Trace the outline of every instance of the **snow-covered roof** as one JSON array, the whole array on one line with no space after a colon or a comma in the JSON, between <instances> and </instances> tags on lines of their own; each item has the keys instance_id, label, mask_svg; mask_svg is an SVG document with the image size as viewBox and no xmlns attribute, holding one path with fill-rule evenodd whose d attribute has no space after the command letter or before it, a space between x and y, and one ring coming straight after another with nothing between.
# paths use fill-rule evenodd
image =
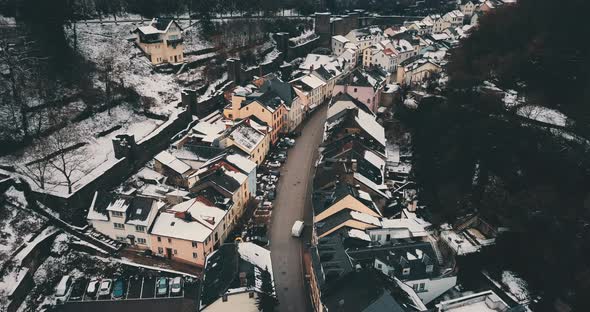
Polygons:
<instances>
[{"instance_id":1,"label":"snow-covered roof","mask_svg":"<svg viewBox=\"0 0 590 312\"><path fill-rule=\"evenodd\" d=\"M130 202L124 199L120 198L118 199L117 199L113 202L110 203L106 209L107 211L122 212L126 212L129 207Z\"/></svg>"},{"instance_id":2,"label":"snow-covered roof","mask_svg":"<svg viewBox=\"0 0 590 312\"><path fill-rule=\"evenodd\" d=\"M105 212L97 211L97 198L99 193L95 192L92 202L87 215L87 220L106 221L110 220L108 216Z\"/></svg>"},{"instance_id":3,"label":"snow-covered roof","mask_svg":"<svg viewBox=\"0 0 590 312\"><path fill-rule=\"evenodd\" d=\"M173 170L180 174L184 174L192 168L189 165L178 159L168 152L167 151L163 151L156 155L154 159L158 161L164 165L164 166L168 167Z\"/></svg>"},{"instance_id":4,"label":"snow-covered roof","mask_svg":"<svg viewBox=\"0 0 590 312\"><path fill-rule=\"evenodd\" d=\"M378 123L373 115L367 113L362 110L358 110L358 114L355 118L359 125L369 134L381 144L384 146L386 145L385 131L383 127Z\"/></svg>"},{"instance_id":5,"label":"snow-covered roof","mask_svg":"<svg viewBox=\"0 0 590 312\"><path fill-rule=\"evenodd\" d=\"M252 127L242 123L238 126L230 133L229 137L233 140L235 144L244 149L249 153L250 153L261 143L265 136L266 135Z\"/></svg>"},{"instance_id":6,"label":"snow-covered roof","mask_svg":"<svg viewBox=\"0 0 590 312\"><path fill-rule=\"evenodd\" d=\"M338 41L342 43L346 43L350 41L351 40L349 40L345 37L341 35L335 35L337 36L333 36L332 39Z\"/></svg>"},{"instance_id":7,"label":"snow-covered roof","mask_svg":"<svg viewBox=\"0 0 590 312\"><path fill-rule=\"evenodd\" d=\"M371 237L366 233L360 230L356 229L350 229L348 232L348 236L350 237L359 239L371 242Z\"/></svg>"},{"instance_id":8,"label":"snow-covered roof","mask_svg":"<svg viewBox=\"0 0 590 312\"><path fill-rule=\"evenodd\" d=\"M249 242L242 242L238 244L238 252L240 256L243 260L248 262L262 269L263 270L267 269L273 277L271 257L270 251L253 243Z\"/></svg>"},{"instance_id":9,"label":"snow-covered roof","mask_svg":"<svg viewBox=\"0 0 590 312\"><path fill-rule=\"evenodd\" d=\"M545 123L563 127L566 126L568 118L566 115L556 110L540 106L534 105L528 105L517 108L517 114L523 117Z\"/></svg>"},{"instance_id":10,"label":"snow-covered roof","mask_svg":"<svg viewBox=\"0 0 590 312\"><path fill-rule=\"evenodd\" d=\"M368 214L356 211L351 211L350 213L352 218L365 223L367 224L371 224L377 226L381 226L381 224L380 220L376 217L372 216Z\"/></svg>"},{"instance_id":11,"label":"snow-covered roof","mask_svg":"<svg viewBox=\"0 0 590 312\"><path fill-rule=\"evenodd\" d=\"M211 235L212 231L223 221L227 211L209 205L199 198L195 198L176 205L159 215L154 222L151 233L156 235L186 240L193 241L202 242Z\"/></svg>"},{"instance_id":12,"label":"snow-covered roof","mask_svg":"<svg viewBox=\"0 0 590 312\"><path fill-rule=\"evenodd\" d=\"M228 161L233 164L240 168L243 172L249 173L256 168L256 163L251 161L245 157L242 156L237 154L231 154L227 155L227 161Z\"/></svg>"},{"instance_id":13,"label":"snow-covered roof","mask_svg":"<svg viewBox=\"0 0 590 312\"><path fill-rule=\"evenodd\" d=\"M390 192L386 190L387 186L383 184L379 185L363 175L357 172L355 172L353 176L354 176L355 180L356 180L361 183L373 190L374 192L378 194L384 198L389 199L391 196Z\"/></svg>"},{"instance_id":14,"label":"snow-covered roof","mask_svg":"<svg viewBox=\"0 0 590 312\"><path fill-rule=\"evenodd\" d=\"M150 25L146 26L144 26L138 27L138 30L144 34L148 35L153 34L163 33L163 31L161 31L154 27Z\"/></svg>"},{"instance_id":15,"label":"snow-covered roof","mask_svg":"<svg viewBox=\"0 0 590 312\"><path fill-rule=\"evenodd\" d=\"M325 85L325 82L324 82L320 79L314 75L310 75L312 74L301 77L299 80L304 83L312 89L315 89Z\"/></svg>"},{"instance_id":16,"label":"snow-covered roof","mask_svg":"<svg viewBox=\"0 0 590 312\"><path fill-rule=\"evenodd\" d=\"M215 113L207 117L212 117L210 118L205 118L195 125L192 129L193 133L202 138L203 141L206 142L211 143L223 133L226 128L226 125L222 117L223 117L219 112L215 112Z\"/></svg>"},{"instance_id":17,"label":"snow-covered roof","mask_svg":"<svg viewBox=\"0 0 590 312\"><path fill-rule=\"evenodd\" d=\"M382 170L383 169L385 168L385 160L383 159L372 151L370 150L365 150L364 156L365 160L369 161L372 164L376 167Z\"/></svg>"},{"instance_id":18,"label":"snow-covered roof","mask_svg":"<svg viewBox=\"0 0 590 312\"><path fill-rule=\"evenodd\" d=\"M333 57L328 55L314 54L308 54L303 62L300 64L299 69L306 70L310 70L319 68L320 66L329 64L333 59Z\"/></svg>"},{"instance_id":19,"label":"snow-covered roof","mask_svg":"<svg viewBox=\"0 0 590 312\"><path fill-rule=\"evenodd\" d=\"M427 236L428 234L424 227L431 225L425 221L420 222L414 218L402 218L400 219L382 219L382 228L387 229L394 229L399 228L404 229L408 229L412 235L412 237L418 237Z\"/></svg>"}]
</instances>

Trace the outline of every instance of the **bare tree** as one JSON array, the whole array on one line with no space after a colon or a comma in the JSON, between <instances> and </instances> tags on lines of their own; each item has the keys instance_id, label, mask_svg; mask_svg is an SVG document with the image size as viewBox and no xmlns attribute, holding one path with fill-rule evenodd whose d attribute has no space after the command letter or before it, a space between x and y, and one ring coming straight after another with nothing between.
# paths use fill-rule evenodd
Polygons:
<instances>
[{"instance_id":1,"label":"bare tree","mask_svg":"<svg viewBox=\"0 0 590 312\"><path fill-rule=\"evenodd\" d=\"M110 109L115 99L115 90L116 92L117 82L121 88L125 88L125 82L122 75L124 71L129 69L130 65L130 60L123 58L117 56L122 55L130 55L129 50L129 46L125 43L121 43L114 40L110 43L110 47L102 51L99 56L99 68L101 79L104 83L105 87L105 94L104 98L106 107L110 116Z\"/></svg>"},{"instance_id":2,"label":"bare tree","mask_svg":"<svg viewBox=\"0 0 590 312\"><path fill-rule=\"evenodd\" d=\"M74 184L73 177L76 172L82 172L82 165L86 159L86 155L81 148L75 148L75 144L79 142L79 137L77 132L70 129L65 128L56 132L49 138L48 143L50 149L53 150L56 155L49 160L51 167L63 176L66 185L68 189L68 193L72 193Z\"/></svg>"},{"instance_id":3,"label":"bare tree","mask_svg":"<svg viewBox=\"0 0 590 312\"><path fill-rule=\"evenodd\" d=\"M41 189L45 189L48 183L50 183L51 177L51 165L50 158L52 153L48 145L41 143L43 142L33 141L32 150L28 153L27 162L21 168L22 173L29 178Z\"/></svg>"}]
</instances>

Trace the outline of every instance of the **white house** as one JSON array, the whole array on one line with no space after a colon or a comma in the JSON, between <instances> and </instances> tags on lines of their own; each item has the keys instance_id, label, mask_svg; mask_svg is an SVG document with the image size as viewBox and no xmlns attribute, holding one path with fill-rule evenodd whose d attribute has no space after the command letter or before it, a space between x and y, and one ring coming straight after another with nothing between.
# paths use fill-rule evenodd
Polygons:
<instances>
[{"instance_id":1,"label":"white house","mask_svg":"<svg viewBox=\"0 0 590 312\"><path fill-rule=\"evenodd\" d=\"M460 5L459 6L462 13L467 17L471 17L475 11L475 10L477 7L477 5L471 0L462 0Z\"/></svg>"},{"instance_id":2,"label":"white house","mask_svg":"<svg viewBox=\"0 0 590 312\"><path fill-rule=\"evenodd\" d=\"M464 15L460 10L453 10L443 15L443 19L450 23L451 28L452 27L458 27L463 25Z\"/></svg>"},{"instance_id":3,"label":"white house","mask_svg":"<svg viewBox=\"0 0 590 312\"><path fill-rule=\"evenodd\" d=\"M388 244L397 239L416 238L428 237L428 231L425 229L431 224L421 219L416 217L414 213L410 218L392 219L383 219L381 223L382 224L381 228L371 229L367 231L371 238L372 242L383 245Z\"/></svg>"},{"instance_id":4,"label":"white house","mask_svg":"<svg viewBox=\"0 0 590 312\"><path fill-rule=\"evenodd\" d=\"M141 249L148 249L151 247L148 231L161 208L165 206L164 202L157 199L140 196L133 196L117 195L111 198L106 194L96 192L93 199L87 215L87 220L92 227L97 231L113 239L130 244L132 246Z\"/></svg>"},{"instance_id":5,"label":"white house","mask_svg":"<svg viewBox=\"0 0 590 312\"><path fill-rule=\"evenodd\" d=\"M349 32L345 37L351 42L357 45L361 51L376 43L384 39L383 32L380 28L376 27L369 27L367 28L355 29Z\"/></svg>"},{"instance_id":6,"label":"white house","mask_svg":"<svg viewBox=\"0 0 590 312\"><path fill-rule=\"evenodd\" d=\"M345 47L346 43L350 42L350 40L343 36L339 35L332 37L331 48L332 46L332 52L333 54L338 55L342 54L346 49Z\"/></svg>"},{"instance_id":7,"label":"white house","mask_svg":"<svg viewBox=\"0 0 590 312\"><path fill-rule=\"evenodd\" d=\"M395 246L383 250L376 255L374 261L374 267L385 275L397 278L413 289L420 299L427 304L441 295L456 285L457 279L456 275L449 275L441 274L432 246L428 243L421 242Z\"/></svg>"},{"instance_id":8,"label":"white house","mask_svg":"<svg viewBox=\"0 0 590 312\"><path fill-rule=\"evenodd\" d=\"M327 97L326 90L326 83L316 76L311 74L309 74L290 81L290 83L295 89L298 96L302 98L303 107L305 112L313 110L317 107L322 104Z\"/></svg>"}]
</instances>

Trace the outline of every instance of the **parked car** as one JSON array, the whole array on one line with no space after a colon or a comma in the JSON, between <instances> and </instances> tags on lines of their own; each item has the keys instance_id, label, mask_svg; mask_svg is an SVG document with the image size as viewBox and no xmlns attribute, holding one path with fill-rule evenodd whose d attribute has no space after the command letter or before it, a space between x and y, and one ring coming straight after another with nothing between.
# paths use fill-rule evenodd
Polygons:
<instances>
[{"instance_id":1,"label":"parked car","mask_svg":"<svg viewBox=\"0 0 590 312\"><path fill-rule=\"evenodd\" d=\"M72 288L69 299L72 300L80 300L84 294L87 281L87 279L83 278L77 278L72 285Z\"/></svg>"},{"instance_id":2,"label":"parked car","mask_svg":"<svg viewBox=\"0 0 590 312\"><path fill-rule=\"evenodd\" d=\"M110 294L111 293L112 285L112 280L110 279L105 279L101 281L100 286L98 290L98 296L106 296Z\"/></svg>"},{"instance_id":3,"label":"parked car","mask_svg":"<svg viewBox=\"0 0 590 312\"><path fill-rule=\"evenodd\" d=\"M269 161L271 162L267 162L269 163L267 164L269 168L279 168L281 167L281 163L277 161Z\"/></svg>"},{"instance_id":4,"label":"parked car","mask_svg":"<svg viewBox=\"0 0 590 312\"><path fill-rule=\"evenodd\" d=\"M270 183L266 185L264 189L268 191L272 191L276 190L276 186L277 185Z\"/></svg>"},{"instance_id":5,"label":"parked car","mask_svg":"<svg viewBox=\"0 0 590 312\"><path fill-rule=\"evenodd\" d=\"M273 207L272 202L268 201L264 201L266 202L263 202L262 206L267 208L272 209Z\"/></svg>"},{"instance_id":6,"label":"parked car","mask_svg":"<svg viewBox=\"0 0 590 312\"><path fill-rule=\"evenodd\" d=\"M250 238L250 242L262 247L265 247L269 245L269 241L268 238L261 236L254 236Z\"/></svg>"},{"instance_id":7,"label":"parked car","mask_svg":"<svg viewBox=\"0 0 590 312\"><path fill-rule=\"evenodd\" d=\"M92 279L88 284L88 285L86 289L86 295L90 297L94 297L96 295L99 285L99 280L97 279Z\"/></svg>"},{"instance_id":8,"label":"parked car","mask_svg":"<svg viewBox=\"0 0 590 312\"><path fill-rule=\"evenodd\" d=\"M112 296L114 299L119 299L123 297L125 292L125 282L123 278L117 278L114 283L113 289Z\"/></svg>"},{"instance_id":9,"label":"parked car","mask_svg":"<svg viewBox=\"0 0 590 312\"><path fill-rule=\"evenodd\" d=\"M157 296L163 296L167 294L168 292L168 278L164 277L160 277L157 281L156 284L157 292Z\"/></svg>"},{"instance_id":10,"label":"parked car","mask_svg":"<svg viewBox=\"0 0 590 312\"><path fill-rule=\"evenodd\" d=\"M265 200L264 196L260 195L258 196L257 197L256 195L255 200L259 202L263 202Z\"/></svg>"},{"instance_id":11,"label":"parked car","mask_svg":"<svg viewBox=\"0 0 590 312\"><path fill-rule=\"evenodd\" d=\"M267 191L266 190L265 195L268 200L274 200L276 197L275 191Z\"/></svg>"},{"instance_id":12,"label":"parked car","mask_svg":"<svg viewBox=\"0 0 590 312\"><path fill-rule=\"evenodd\" d=\"M55 296L58 303L62 303L66 301L65 300L72 283L72 277L68 275L64 275L60 280L60 281L55 289Z\"/></svg>"},{"instance_id":13,"label":"parked car","mask_svg":"<svg viewBox=\"0 0 590 312\"><path fill-rule=\"evenodd\" d=\"M172 281L170 286L172 295L173 294L175 294L177 295L181 293L183 288L184 280L180 277L175 277Z\"/></svg>"},{"instance_id":14,"label":"parked car","mask_svg":"<svg viewBox=\"0 0 590 312\"><path fill-rule=\"evenodd\" d=\"M269 174L274 176L279 177L281 176L281 174L279 170L273 170L272 169L268 170L268 172Z\"/></svg>"}]
</instances>

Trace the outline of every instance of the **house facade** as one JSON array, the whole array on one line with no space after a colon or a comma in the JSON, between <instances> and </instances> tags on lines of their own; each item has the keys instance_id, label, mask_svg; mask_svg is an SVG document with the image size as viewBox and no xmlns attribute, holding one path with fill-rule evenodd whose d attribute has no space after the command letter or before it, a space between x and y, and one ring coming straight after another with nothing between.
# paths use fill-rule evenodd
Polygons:
<instances>
[{"instance_id":1,"label":"house facade","mask_svg":"<svg viewBox=\"0 0 590 312\"><path fill-rule=\"evenodd\" d=\"M96 192L87 215L87 220L92 227L97 231L113 239L129 244L131 247L139 249L147 249L151 248L151 242L148 231L157 215L159 210L165 206L165 202L151 198L140 196L115 195L114 197L104 193Z\"/></svg>"},{"instance_id":2,"label":"house facade","mask_svg":"<svg viewBox=\"0 0 590 312\"><path fill-rule=\"evenodd\" d=\"M431 60L420 59L413 62L398 67L397 73L397 77L396 82L401 85L410 85L422 82L423 81L434 73L438 73L442 71L441 66L432 62Z\"/></svg>"},{"instance_id":3,"label":"house facade","mask_svg":"<svg viewBox=\"0 0 590 312\"><path fill-rule=\"evenodd\" d=\"M152 64L156 65L168 63L173 64L179 64L184 62L183 40L182 35L182 29L175 20L171 20L154 18L148 26L141 26L134 30L136 36L135 41L137 45L146 55Z\"/></svg>"},{"instance_id":4,"label":"house facade","mask_svg":"<svg viewBox=\"0 0 590 312\"><path fill-rule=\"evenodd\" d=\"M257 165L260 165L263 161L268 153L271 144L270 135L270 131L268 131L266 126L254 125L257 123L247 118L236 123L217 139L213 144L221 148L227 148L233 146L245 153L249 159Z\"/></svg>"},{"instance_id":5,"label":"house facade","mask_svg":"<svg viewBox=\"0 0 590 312\"><path fill-rule=\"evenodd\" d=\"M227 218L228 211L215 206L205 198L198 197L174 206L160 213L154 222L150 236L151 251L155 254L173 260L190 264L201 267L205 265L206 256L219 246L225 239L230 228Z\"/></svg>"}]
</instances>

